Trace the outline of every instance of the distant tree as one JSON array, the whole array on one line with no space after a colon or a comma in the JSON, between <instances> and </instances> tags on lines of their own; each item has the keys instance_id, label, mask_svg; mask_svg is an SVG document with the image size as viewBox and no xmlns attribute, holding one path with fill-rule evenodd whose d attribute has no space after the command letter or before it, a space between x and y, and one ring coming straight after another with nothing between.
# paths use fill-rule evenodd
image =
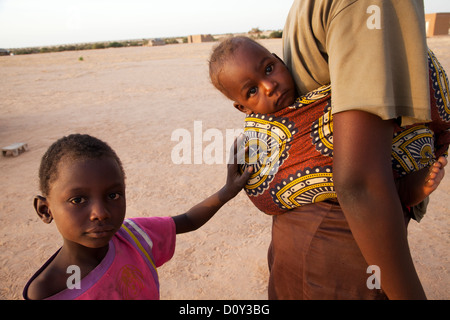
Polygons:
<instances>
[{"instance_id":1,"label":"distant tree","mask_svg":"<svg viewBox=\"0 0 450 320\"><path fill-rule=\"evenodd\" d=\"M165 39L164 40L165 44L177 44L179 43L177 39L175 38L167 38Z\"/></svg>"},{"instance_id":2,"label":"distant tree","mask_svg":"<svg viewBox=\"0 0 450 320\"><path fill-rule=\"evenodd\" d=\"M256 28L252 28L248 33L253 36L258 37L261 35L262 31L257 27Z\"/></svg>"},{"instance_id":3,"label":"distant tree","mask_svg":"<svg viewBox=\"0 0 450 320\"><path fill-rule=\"evenodd\" d=\"M123 44L115 41L110 43L109 43L108 47L122 47L125 45Z\"/></svg>"},{"instance_id":4,"label":"distant tree","mask_svg":"<svg viewBox=\"0 0 450 320\"><path fill-rule=\"evenodd\" d=\"M95 43L92 45L92 49L103 49L105 48L105 44L103 43Z\"/></svg>"},{"instance_id":5,"label":"distant tree","mask_svg":"<svg viewBox=\"0 0 450 320\"><path fill-rule=\"evenodd\" d=\"M282 31L274 31L270 33L269 38L282 38Z\"/></svg>"}]
</instances>

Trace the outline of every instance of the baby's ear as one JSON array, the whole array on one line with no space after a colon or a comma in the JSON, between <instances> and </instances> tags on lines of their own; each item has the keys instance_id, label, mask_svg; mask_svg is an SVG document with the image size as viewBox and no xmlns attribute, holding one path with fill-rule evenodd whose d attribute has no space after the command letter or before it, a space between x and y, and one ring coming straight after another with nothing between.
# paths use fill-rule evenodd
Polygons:
<instances>
[{"instance_id":1,"label":"baby's ear","mask_svg":"<svg viewBox=\"0 0 450 320\"><path fill-rule=\"evenodd\" d=\"M51 223L52 219L53 219L51 214L49 210L48 202L46 198L38 195L39 196L35 196L33 203L36 212L40 218L43 222L48 224Z\"/></svg>"},{"instance_id":2,"label":"baby's ear","mask_svg":"<svg viewBox=\"0 0 450 320\"><path fill-rule=\"evenodd\" d=\"M243 113L247 114L247 115L252 113L253 112L246 107L236 102L234 102L233 105L236 109Z\"/></svg>"}]
</instances>

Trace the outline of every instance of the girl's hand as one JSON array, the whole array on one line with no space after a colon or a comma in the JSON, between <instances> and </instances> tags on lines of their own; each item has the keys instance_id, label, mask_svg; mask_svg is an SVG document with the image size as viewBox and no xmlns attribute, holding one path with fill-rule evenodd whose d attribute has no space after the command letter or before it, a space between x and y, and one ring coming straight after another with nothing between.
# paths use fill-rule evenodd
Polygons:
<instances>
[{"instance_id":1,"label":"girl's hand","mask_svg":"<svg viewBox=\"0 0 450 320\"><path fill-rule=\"evenodd\" d=\"M227 202L237 195L245 185L253 169L254 168L249 168L242 174L239 173L239 168L238 159L242 159L247 151L242 148L241 152L237 154L238 145L243 142L243 137L242 135L236 139L233 146L233 153L228 163L228 171L226 184L217 192L193 207L190 210L183 214L173 217L175 224L177 234L195 230L202 226Z\"/></svg>"},{"instance_id":2,"label":"girl's hand","mask_svg":"<svg viewBox=\"0 0 450 320\"><path fill-rule=\"evenodd\" d=\"M239 148L240 151L238 153L238 147L243 143L244 139L244 135L242 134L235 139L232 149L232 152L229 159L227 167L227 180L225 186L222 188L221 193L224 198L224 201L228 201L238 194L241 190L246 184L253 170L251 166L246 169L246 171L241 174L239 171L239 164L244 163L244 155L248 152L248 148Z\"/></svg>"}]
</instances>

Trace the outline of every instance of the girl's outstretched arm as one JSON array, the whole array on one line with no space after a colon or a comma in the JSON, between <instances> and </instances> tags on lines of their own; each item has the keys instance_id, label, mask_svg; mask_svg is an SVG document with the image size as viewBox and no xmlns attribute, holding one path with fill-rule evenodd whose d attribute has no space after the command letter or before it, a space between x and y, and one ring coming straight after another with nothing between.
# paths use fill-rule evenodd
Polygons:
<instances>
[{"instance_id":1,"label":"girl's outstretched arm","mask_svg":"<svg viewBox=\"0 0 450 320\"><path fill-rule=\"evenodd\" d=\"M233 146L233 161L229 161L228 166L227 180L225 185L218 191L193 207L190 210L183 214L173 217L176 227L176 233L183 233L193 231L201 227L226 203L237 195L245 185L252 171L252 167L249 167L244 173L240 174L238 169L239 167L237 159L241 158L243 154L237 154L237 147L242 141L243 137L241 136L236 139Z\"/></svg>"}]
</instances>

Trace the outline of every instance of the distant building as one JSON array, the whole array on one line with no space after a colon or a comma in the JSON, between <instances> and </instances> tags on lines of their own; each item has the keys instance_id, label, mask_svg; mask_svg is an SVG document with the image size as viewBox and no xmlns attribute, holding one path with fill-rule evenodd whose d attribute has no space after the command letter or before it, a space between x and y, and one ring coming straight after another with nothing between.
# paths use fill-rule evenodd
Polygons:
<instances>
[{"instance_id":1,"label":"distant building","mask_svg":"<svg viewBox=\"0 0 450 320\"><path fill-rule=\"evenodd\" d=\"M449 34L450 26L450 13L434 13L430 14L425 14L426 32L426 37L430 37L438 35L447 35Z\"/></svg>"},{"instance_id":2,"label":"distant building","mask_svg":"<svg viewBox=\"0 0 450 320\"><path fill-rule=\"evenodd\" d=\"M214 40L214 39L211 34L205 35L202 34L198 35L191 35L187 37L188 39L188 43L196 43L209 42L213 42Z\"/></svg>"},{"instance_id":3,"label":"distant building","mask_svg":"<svg viewBox=\"0 0 450 320\"><path fill-rule=\"evenodd\" d=\"M146 46L162 46L166 44L164 40L162 39L156 38L158 39L152 39L148 41L148 45Z\"/></svg>"}]
</instances>

